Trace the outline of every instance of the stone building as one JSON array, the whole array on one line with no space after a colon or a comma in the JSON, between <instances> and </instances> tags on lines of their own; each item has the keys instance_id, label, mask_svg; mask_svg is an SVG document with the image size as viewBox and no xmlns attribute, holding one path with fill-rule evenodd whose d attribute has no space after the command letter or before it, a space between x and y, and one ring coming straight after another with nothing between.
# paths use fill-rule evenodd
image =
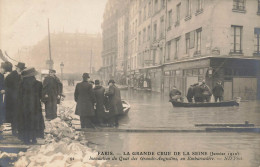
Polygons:
<instances>
[{"instance_id":1,"label":"stone building","mask_svg":"<svg viewBox=\"0 0 260 167\"><path fill-rule=\"evenodd\" d=\"M242 97L242 99L256 99L260 95L259 78L259 33L260 23L259 6L260 1L250 0L198 0L194 1L188 0L168 0L167 17L166 60L162 66L163 74L163 80L162 91L168 93L171 86L176 85L185 95L189 86L194 83L199 82L205 79L208 85L213 88L217 81L221 81L224 86L225 91L224 96L225 100L231 99L235 97Z\"/></svg>"},{"instance_id":2,"label":"stone building","mask_svg":"<svg viewBox=\"0 0 260 167\"><path fill-rule=\"evenodd\" d=\"M259 52L260 14L260 0L139 0L130 0L129 9L128 56L126 65L128 78L128 84L135 87L148 87L153 91L159 92L167 94L173 85L177 86L185 95L189 86L194 83L204 80L212 89L217 81L221 81L225 90L224 96L225 100L232 99L239 96L243 99L253 99L260 98L260 56ZM140 85L140 79L150 81L149 86Z\"/></svg>"}]
</instances>

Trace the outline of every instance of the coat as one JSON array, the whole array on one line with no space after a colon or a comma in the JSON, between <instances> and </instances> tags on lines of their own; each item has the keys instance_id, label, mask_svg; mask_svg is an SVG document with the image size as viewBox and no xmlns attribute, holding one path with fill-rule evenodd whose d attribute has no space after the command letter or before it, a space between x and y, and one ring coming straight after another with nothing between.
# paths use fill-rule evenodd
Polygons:
<instances>
[{"instance_id":1,"label":"coat","mask_svg":"<svg viewBox=\"0 0 260 167\"><path fill-rule=\"evenodd\" d=\"M114 85L110 86L109 87L108 93L107 91L105 94L107 97L108 95L109 105L109 112L111 116L118 115L118 114L122 114L123 112L123 106L122 104L120 90Z\"/></svg>"},{"instance_id":2,"label":"coat","mask_svg":"<svg viewBox=\"0 0 260 167\"><path fill-rule=\"evenodd\" d=\"M88 81L84 81L82 82L77 84L75 89L74 96L74 100L77 102L75 114L81 116L85 116L90 117L95 115L94 110L94 103L96 103L96 101L93 89L92 90L92 85L87 82Z\"/></svg>"},{"instance_id":3,"label":"coat","mask_svg":"<svg viewBox=\"0 0 260 167\"><path fill-rule=\"evenodd\" d=\"M172 99L172 97L176 96L177 95L181 95L181 93L177 88L173 88L170 92L169 94L169 98Z\"/></svg>"},{"instance_id":4,"label":"coat","mask_svg":"<svg viewBox=\"0 0 260 167\"><path fill-rule=\"evenodd\" d=\"M105 111L104 106L105 97L104 92L105 94L105 88L101 86L95 86L94 91L95 96L96 100L96 112L97 116L101 116L102 117Z\"/></svg>"},{"instance_id":5,"label":"coat","mask_svg":"<svg viewBox=\"0 0 260 167\"><path fill-rule=\"evenodd\" d=\"M43 82L43 92L42 90L43 97L43 101L46 102L50 100L51 99L56 98L60 95L62 94L62 84L58 78L56 77L49 76L45 77L45 78ZM46 99L45 95L49 95L48 96Z\"/></svg>"},{"instance_id":6,"label":"coat","mask_svg":"<svg viewBox=\"0 0 260 167\"><path fill-rule=\"evenodd\" d=\"M6 108L4 98L4 94L1 94L0 92L0 125L1 125L5 122L6 116ZM5 90L4 79L4 75L0 73L0 91L3 90Z\"/></svg>"},{"instance_id":7,"label":"coat","mask_svg":"<svg viewBox=\"0 0 260 167\"><path fill-rule=\"evenodd\" d=\"M202 91L203 96L211 96L212 94L212 92L208 85L204 84L201 85L203 91L203 93Z\"/></svg>"},{"instance_id":8,"label":"coat","mask_svg":"<svg viewBox=\"0 0 260 167\"><path fill-rule=\"evenodd\" d=\"M194 97L197 98L203 97L203 93L202 95L203 91L203 90L201 86L199 85L195 86L193 89Z\"/></svg>"},{"instance_id":9,"label":"coat","mask_svg":"<svg viewBox=\"0 0 260 167\"><path fill-rule=\"evenodd\" d=\"M190 86L187 93L187 98L193 98L194 94L193 90L193 86Z\"/></svg>"},{"instance_id":10,"label":"coat","mask_svg":"<svg viewBox=\"0 0 260 167\"><path fill-rule=\"evenodd\" d=\"M213 94L215 97L219 97L223 96L224 90L223 86L219 84L218 84L213 88L212 92L213 90Z\"/></svg>"},{"instance_id":11,"label":"coat","mask_svg":"<svg viewBox=\"0 0 260 167\"><path fill-rule=\"evenodd\" d=\"M45 128L43 116L42 111L41 101L42 93L42 84L41 82L36 80L34 76L30 76L32 77L27 77L22 80L19 91L19 102L18 123L18 133L20 137L23 137L27 135L31 136L34 135L38 137L44 138L44 128Z\"/></svg>"},{"instance_id":12,"label":"coat","mask_svg":"<svg viewBox=\"0 0 260 167\"><path fill-rule=\"evenodd\" d=\"M16 121L16 118L18 110L18 98L19 86L21 81L21 77L18 73L17 71L12 71L5 79L5 90L6 108L6 122L11 123L14 121Z\"/></svg>"}]
</instances>

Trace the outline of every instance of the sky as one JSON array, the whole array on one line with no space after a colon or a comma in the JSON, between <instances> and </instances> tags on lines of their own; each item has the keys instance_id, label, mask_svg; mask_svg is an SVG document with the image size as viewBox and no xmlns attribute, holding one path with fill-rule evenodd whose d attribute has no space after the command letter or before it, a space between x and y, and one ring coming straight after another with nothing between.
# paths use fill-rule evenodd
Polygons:
<instances>
[{"instance_id":1,"label":"sky","mask_svg":"<svg viewBox=\"0 0 260 167\"><path fill-rule=\"evenodd\" d=\"M51 33L56 32L62 32L64 29L64 32L80 32L93 34L94 33L101 33L101 25L103 18L103 13L105 8L106 0L0 0L0 49L6 51L10 56L15 55L21 47L26 46L34 45L35 44L46 36L48 32L47 23L48 17L50 22L50 29Z\"/></svg>"}]
</instances>

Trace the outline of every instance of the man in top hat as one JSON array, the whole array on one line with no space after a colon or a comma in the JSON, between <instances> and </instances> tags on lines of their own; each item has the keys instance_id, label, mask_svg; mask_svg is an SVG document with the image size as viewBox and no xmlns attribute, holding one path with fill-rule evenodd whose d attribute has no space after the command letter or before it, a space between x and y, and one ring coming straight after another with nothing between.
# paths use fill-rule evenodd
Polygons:
<instances>
[{"instance_id":1,"label":"man in top hat","mask_svg":"<svg viewBox=\"0 0 260 167\"><path fill-rule=\"evenodd\" d=\"M9 66L11 72L10 74L6 76L5 82L6 100L6 121L10 123L11 123L12 130L12 134L15 135L16 135L17 131L17 121L18 103L18 99L19 87L21 80L21 73L26 67L25 68L25 63L19 62L18 63L16 66L16 70L12 71L11 70L12 68L9 64L10 68Z\"/></svg>"},{"instance_id":2,"label":"man in top hat","mask_svg":"<svg viewBox=\"0 0 260 167\"><path fill-rule=\"evenodd\" d=\"M75 89L74 96L74 100L77 102L75 114L80 116L81 128L95 128L95 127L92 122L92 119L95 115L94 109L94 105L96 102L94 91L93 92L92 86L89 82L89 78L90 78L88 73L84 73L82 77L83 79L83 81L77 84Z\"/></svg>"},{"instance_id":3,"label":"man in top hat","mask_svg":"<svg viewBox=\"0 0 260 167\"><path fill-rule=\"evenodd\" d=\"M43 82L43 92L42 90L43 96L43 100L42 100L45 104L45 106L46 118L51 120L57 118L57 104L59 103L62 93L62 84L61 82L56 75L55 76L56 71L52 69L49 70L49 75L45 77L44 81Z\"/></svg>"},{"instance_id":4,"label":"man in top hat","mask_svg":"<svg viewBox=\"0 0 260 167\"><path fill-rule=\"evenodd\" d=\"M118 115L122 113L123 112L123 108L121 98L120 90L116 87L115 82L115 81L111 79L108 83L109 87L108 92L105 93L106 97L107 95L109 99L109 113L111 117L112 125L117 127L118 125L119 127L118 119Z\"/></svg>"}]
</instances>

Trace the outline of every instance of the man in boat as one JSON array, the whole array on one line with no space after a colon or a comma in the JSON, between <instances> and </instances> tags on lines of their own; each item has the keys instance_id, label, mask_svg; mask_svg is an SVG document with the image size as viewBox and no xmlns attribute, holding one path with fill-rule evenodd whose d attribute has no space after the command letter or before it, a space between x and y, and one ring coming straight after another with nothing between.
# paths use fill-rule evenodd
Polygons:
<instances>
[{"instance_id":1,"label":"man in boat","mask_svg":"<svg viewBox=\"0 0 260 167\"><path fill-rule=\"evenodd\" d=\"M202 94L203 100L201 101L205 102L203 101L210 102L211 96L212 96L212 92L208 85L206 85L205 80L203 80L201 86L203 91Z\"/></svg>"},{"instance_id":2,"label":"man in boat","mask_svg":"<svg viewBox=\"0 0 260 167\"><path fill-rule=\"evenodd\" d=\"M213 90L213 95L216 103L219 99L219 102L223 101L223 97L224 89L222 85L221 86L221 81L218 81L216 85L213 89L212 92Z\"/></svg>"},{"instance_id":3,"label":"man in boat","mask_svg":"<svg viewBox=\"0 0 260 167\"><path fill-rule=\"evenodd\" d=\"M108 85L109 85L109 89L108 92L105 93L106 96L108 96L109 102L109 115L111 116L112 126L119 126L118 119L119 114L122 113L123 113L123 106L122 104L120 91L115 84L115 81L113 80L109 80Z\"/></svg>"},{"instance_id":4,"label":"man in boat","mask_svg":"<svg viewBox=\"0 0 260 167\"><path fill-rule=\"evenodd\" d=\"M181 91L180 91L175 87L177 86L173 86L169 94L170 101L171 100L178 101L179 99L182 103L183 102L183 98L181 96Z\"/></svg>"},{"instance_id":5,"label":"man in boat","mask_svg":"<svg viewBox=\"0 0 260 167\"><path fill-rule=\"evenodd\" d=\"M202 87L198 84L200 83L196 83L195 85L194 83L193 91L194 97L194 101L197 102L203 102L203 94L202 96L203 91Z\"/></svg>"},{"instance_id":6,"label":"man in boat","mask_svg":"<svg viewBox=\"0 0 260 167\"><path fill-rule=\"evenodd\" d=\"M57 104L59 104L62 94L62 84L59 79L55 76L56 71L52 69L49 70L49 75L45 77L44 81L43 82L43 101L45 104L46 119L53 119L57 118Z\"/></svg>"},{"instance_id":7,"label":"man in boat","mask_svg":"<svg viewBox=\"0 0 260 167\"><path fill-rule=\"evenodd\" d=\"M190 102L191 104L192 100L193 96L194 98L194 94L193 90L194 86L197 86L194 84L192 85L190 85L189 89L188 87L187 98L188 102Z\"/></svg>"},{"instance_id":8,"label":"man in boat","mask_svg":"<svg viewBox=\"0 0 260 167\"><path fill-rule=\"evenodd\" d=\"M104 97L105 89L104 87L100 85L100 81L99 80L95 80L94 95L95 93L96 103L96 114L97 120L100 126L101 125L103 124L103 120L105 115L104 103L105 95Z\"/></svg>"},{"instance_id":9,"label":"man in boat","mask_svg":"<svg viewBox=\"0 0 260 167\"><path fill-rule=\"evenodd\" d=\"M90 78L88 73L84 73L82 77L83 79L83 81L77 84L75 89L74 96L74 100L75 100L77 104L76 106L76 110L75 114L80 116L81 128L95 128L94 123L93 125L92 119L95 115L94 109L94 105L96 102L96 100L94 92L92 88L92 86L89 82L89 78Z\"/></svg>"}]
</instances>

